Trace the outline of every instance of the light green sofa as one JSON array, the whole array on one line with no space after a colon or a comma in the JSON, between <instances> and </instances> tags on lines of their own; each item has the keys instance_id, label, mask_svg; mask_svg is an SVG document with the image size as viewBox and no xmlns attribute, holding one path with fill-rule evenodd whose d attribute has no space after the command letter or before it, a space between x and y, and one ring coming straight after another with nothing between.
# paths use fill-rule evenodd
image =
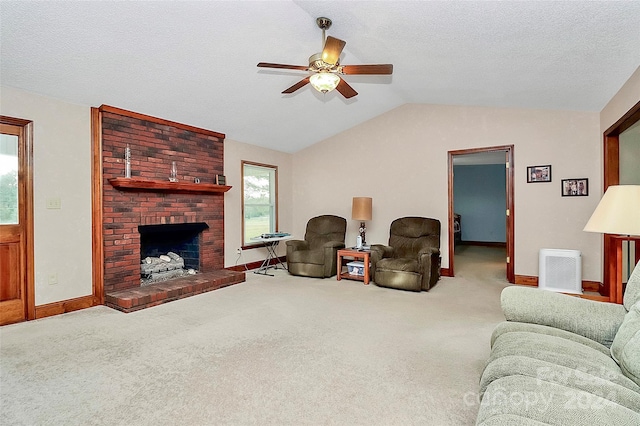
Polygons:
<instances>
[{"instance_id":1,"label":"light green sofa","mask_svg":"<svg viewBox=\"0 0 640 426\"><path fill-rule=\"evenodd\" d=\"M507 321L496 326L491 341L492 351L480 380L481 402L476 425L490 426L499 425L597 425L640 426L640 262L635 268L625 291L623 305L599 302L533 288L509 287L504 289L501 298L502 308Z\"/></svg>"}]
</instances>

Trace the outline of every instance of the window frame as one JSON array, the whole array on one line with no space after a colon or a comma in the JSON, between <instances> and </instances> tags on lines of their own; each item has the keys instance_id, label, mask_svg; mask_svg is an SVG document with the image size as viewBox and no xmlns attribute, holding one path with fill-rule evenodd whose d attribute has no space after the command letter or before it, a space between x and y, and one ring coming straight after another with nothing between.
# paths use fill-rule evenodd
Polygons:
<instances>
[{"instance_id":1,"label":"window frame","mask_svg":"<svg viewBox=\"0 0 640 426\"><path fill-rule=\"evenodd\" d=\"M241 184L242 182L241 191L241 245L243 250L261 247L263 246L260 242L252 243L245 243L245 184L244 180L245 174L245 166L259 167L272 170L274 173L273 181L274 179L273 197L274 201L273 212L275 216L274 221L274 233L278 230L279 211L278 192L278 166L270 164L256 162L245 160L241 160Z\"/></svg>"}]
</instances>

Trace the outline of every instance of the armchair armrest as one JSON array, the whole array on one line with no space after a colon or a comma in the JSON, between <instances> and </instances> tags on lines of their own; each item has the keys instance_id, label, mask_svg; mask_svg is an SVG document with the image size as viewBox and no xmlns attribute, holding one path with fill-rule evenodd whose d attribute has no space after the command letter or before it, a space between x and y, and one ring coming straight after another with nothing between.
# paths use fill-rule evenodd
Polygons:
<instances>
[{"instance_id":1,"label":"armchair armrest","mask_svg":"<svg viewBox=\"0 0 640 426\"><path fill-rule=\"evenodd\" d=\"M390 246L381 244L375 244L370 246L371 256L373 263L373 259L379 260L386 257L392 257L394 249Z\"/></svg>"},{"instance_id":2,"label":"armchair armrest","mask_svg":"<svg viewBox=\"0 0 640 426\"><path fill-rule=\"evenodd\" d=\"M287 249L287 255L295 251L303 250L307 250L309 249L309 245L308 241L304 240L288 240L286 241L285 241Z\"/></svg>"},{"instance_id":3,"label":"armchair armrest","mask_svg":"<svg viewBox=\"0 0 640 426\"><path fill-rule=\"evenodd\" d=\"M345 247L345 243L340 241L329 241L323 245L324 249L329 248L341 249Z\"/></svg>"},{"instance_id":4,"label":"armchair armrest","mask_svg":"<svg viewBox=\"0 0 640 426\"><path fill-rule=\"evenodd\" d=\"M418 253L418 262L420 270L422 273L422 285L421 283L422 290L428 291L438 280L440 275L440 249L432 246L424 246Z\"/></svg>"},{"instance_id":5,"label":"armchair armrest","mask_svg":"<svg viewBox=\"0 0 640 426\"><path fill-rule=\"evenodd\" d=\"M507 321L512 321L544 325L568 331L588 338L604 345L609 348L626 313L625 308L621 305L590 300L534 288L514 287L507 287L502 291L501 298L502 309Z\"/></svg>"},{"instance_id":6,"label":"armchair armrest","mask_svg":"<svg viewBox=\"0 0 640 426\"><path fill-rule=\"evenodd\" d=\"M392 257L394 249L390 246L381 244L375 244L370 246L370 277L372 281L375 281L376 263L380 260L387 257Z\"/></svg>"}]
</instances>

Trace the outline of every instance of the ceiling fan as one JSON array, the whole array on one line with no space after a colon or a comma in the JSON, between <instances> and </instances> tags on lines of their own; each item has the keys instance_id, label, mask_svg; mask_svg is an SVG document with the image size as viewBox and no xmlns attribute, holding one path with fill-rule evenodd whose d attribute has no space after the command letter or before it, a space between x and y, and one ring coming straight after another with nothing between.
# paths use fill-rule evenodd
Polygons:
<instances>
[{"instance_id":1,"label":"ceiling fan","mask_svg":"<svg viewBox=\"0 0 640 426\"><path fill-rule=\"evenodd\" d=\"M261 62L256 66L266 68L287 69L309 71L310 75L283 91L282 94L290 94L310 83L319 92L326 93L335 89L346 98L350 98L359 94L339 75L390 75L393 71L393 64L351 65L339 65L339 56L346 45L345 41L329 36L325 38L325 31L332 26L332 21L328 18L320 17L316 19L317 26L322 29L323 51L310 56L308 66L303 66Z\"/></svg>"}]
</instances>

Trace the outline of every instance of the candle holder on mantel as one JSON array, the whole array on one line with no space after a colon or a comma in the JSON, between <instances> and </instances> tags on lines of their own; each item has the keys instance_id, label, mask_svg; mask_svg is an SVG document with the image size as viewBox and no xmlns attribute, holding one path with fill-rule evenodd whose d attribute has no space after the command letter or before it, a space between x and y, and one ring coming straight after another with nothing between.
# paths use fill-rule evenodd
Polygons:
<instances>
[{"instance_id":1,"label":"candle holder on mantel","mask_svg":"<svg viewBox=\"0 0 640 426\"><path fill-rule=\"evenodd\" d=\"M131 178L131 153L129 145L127 144L125 151L125 178Z\"/></svg>"},{"instance_id":2,"label":"candle holder on mantel","mask_svg":"<svg viewBox=\"0 0 640 426\"><path fill-rule=\"evenodd\" d=\"M177 175L177 166L175 161L172 161L171 170L169 180L171 182L178 182Z\"/></svg>"}]
</instances>

